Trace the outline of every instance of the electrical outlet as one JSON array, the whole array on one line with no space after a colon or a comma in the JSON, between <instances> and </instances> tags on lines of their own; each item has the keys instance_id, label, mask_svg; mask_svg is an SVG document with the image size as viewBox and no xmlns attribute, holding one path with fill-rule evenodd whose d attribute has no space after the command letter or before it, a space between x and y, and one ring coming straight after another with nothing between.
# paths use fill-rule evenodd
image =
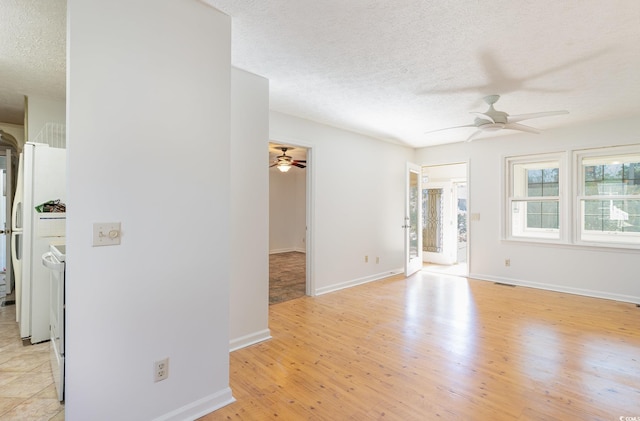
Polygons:
<instances>
[{"instance_id":1,"label":"electrical outlet","mask_svg":"<svg viewBox=\"0 0 640 421\"><path fill-rule=\"evenodd\" d=\"M365 263L368 263L368 255L365 255L364 259Z\"/></svg>"},{"instance_id":2,"label":"electrical outlet","mask_svg":"<svg viewBox=\"0 0 640 421\"><path fill-rule=\"evenodd\" d=\"M376 257L376 264L379 264L380 260L380 258L378 257Z\"/></svg>"},{"instance_id":3,"label":"electrical outlet","mask_svg":"<svg viewBox=\"0 0 640 421\"><path fill-rule=\"evenodd\" d=\"M508 267L510 266L510 259L505 259L505 266Z\"/></svg>"},{"instance_id":4,"label":"electrical outlet","mask_svg":"<svg viewBox=\"0 0 640 421\"><path fill-rule=\"evenodd\" d=\"M169 370L169 358L165 358L165 359L154 362L154 381L157 382L164 380L168 378Z\"/></svg>"}]
</instances>

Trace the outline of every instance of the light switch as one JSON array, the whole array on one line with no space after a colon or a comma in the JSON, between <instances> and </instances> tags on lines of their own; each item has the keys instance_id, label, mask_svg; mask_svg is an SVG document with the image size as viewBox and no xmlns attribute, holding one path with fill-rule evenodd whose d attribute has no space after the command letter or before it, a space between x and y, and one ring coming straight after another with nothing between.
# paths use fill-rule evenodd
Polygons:
<instances>
[{"instance_id":1,"label":"light switch","mask_svg":"<svg viewBox=\"0 0 640 421\"><path fill-rule=\"evenodd\" d=\"M118 222L114 222L110 223L93 223L93 246L119 245L121 241L121 224Z\"/></svg>"}]
</instances>

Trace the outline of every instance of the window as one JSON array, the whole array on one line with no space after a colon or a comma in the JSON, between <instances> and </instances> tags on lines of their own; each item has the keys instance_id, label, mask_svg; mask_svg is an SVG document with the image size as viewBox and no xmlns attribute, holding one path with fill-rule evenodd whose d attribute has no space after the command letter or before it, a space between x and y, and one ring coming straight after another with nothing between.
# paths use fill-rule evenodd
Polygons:
<instances>
[{"instance_id":1,"label":"window","mask_svg":"<svg viewBox=\"0 0 640 421\"><path fill-rule=\"evenodd\" d=\"M581 151L576 152L578 169L577 204L579 226L577 230L579 242L594 243L606 243L610 245L629 245L640 246L640 149L626 147Z\"/></svg>"},{"instance_id":2,"label":"window","mask_svg":"<svg viewBox=\"0 0 640 421\"><path fill-rule=\"evenodd\" d=\"M507 158L508 184L508 237L519 238L558 240L562 237L561 232L561 212L563 207L561 201L562 155L553 154L539 156Z\"/></svg>"},{"instance_id":3,"label":"window","mask_svg":"<svg viewBox=\"0 0 640 421\"><path fill-rule=\"evenodd\" d=\"M568 161L569 152L526 156L505 157L505 239L513 240L633 249L640 249L640 144L634 145L578 150L572 152L572 160Z\"/></svg>"}]
</instances>

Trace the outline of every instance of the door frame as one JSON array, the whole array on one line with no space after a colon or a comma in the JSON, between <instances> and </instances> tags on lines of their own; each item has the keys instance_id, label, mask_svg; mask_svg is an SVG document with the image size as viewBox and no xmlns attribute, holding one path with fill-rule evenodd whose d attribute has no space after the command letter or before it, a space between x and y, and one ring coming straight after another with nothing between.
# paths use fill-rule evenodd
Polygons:
<instances>
[{"instance_id":1,"label":"door frame","mask_svg":"<svg viewBox=\"0 0 640 421\"><path fill-rule=\"evenodd\" d=\"M317 295L315 285L315 258L314 254L315 248L315 239L314 235L315 231L314 207L315 201L315 176L314 155L315 145L302 141L289 139L276 136L270 136L269 142L288 145L293 147L306 148L306 172L305 201L306 213L305 217L306 221L305 260L305 294L309 296L313 296Z\"/></svg>"},{"instance_id":2,"label":"door frame","mask_svg":"<svg viewBox=\"0 0 640 421\"><path fill-rule=\"evenodd\" d=\"M403 228L404 240L404 273L407 277L422 269L423 264L422 237L422 202L421 198L422 192L422 166L407 161L405 172L405 211ZM411 173L417 174L417 195L416 199L418 203L415 227L417 238L417 257L411 258L411 239L410 237L412 228L410 212Z\"/></svg>"},{"instance_id":3,"label":"door frame","mask_svg":"<svg viewBox=\"0 0 640 421\"><path fill-rule=\"evenodd\" d=\"M471 258L472 260L470 243L471 239L471 192L472 184L470 178L470 173L471 163L469 159L468 161L440 162L435 162L423 163L422 166L423 170L430 167L438 167L452 165L465 165L465 174L464 178L458 177L450 177L447 181L451 183L452 187L457 183L462 182L466 182L467 188L467 239L466 258L467 270L465 276L467 276L470 272ZM453 191L451 195L456 195ZM457 226L456 228L456 234L457 232Z\"/></svg>"}]
</instances>

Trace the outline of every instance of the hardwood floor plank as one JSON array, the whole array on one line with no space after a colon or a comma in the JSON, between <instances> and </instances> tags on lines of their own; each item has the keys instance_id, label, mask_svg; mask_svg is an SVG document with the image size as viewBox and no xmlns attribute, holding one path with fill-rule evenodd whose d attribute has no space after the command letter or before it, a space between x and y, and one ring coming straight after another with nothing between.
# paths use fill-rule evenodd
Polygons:
<instances>
[{"instance_id":1,"label":"hardwood floor plank","mask_svg":"<svg viewBox=\"0 0 640 421\"><path fill-rule=\"evenodd\" d=\"M269 306L272 340L230 353L230 382L236 402L202 418L206 421L227 419L248 420L423 420L428 419L463 420L617 420L621 416L640 416L640 309L632 304L519 287L506 287L483 281L420 272L409 278L398 276L317 297L305 297Z\"/></svg>"}]
</instances>

